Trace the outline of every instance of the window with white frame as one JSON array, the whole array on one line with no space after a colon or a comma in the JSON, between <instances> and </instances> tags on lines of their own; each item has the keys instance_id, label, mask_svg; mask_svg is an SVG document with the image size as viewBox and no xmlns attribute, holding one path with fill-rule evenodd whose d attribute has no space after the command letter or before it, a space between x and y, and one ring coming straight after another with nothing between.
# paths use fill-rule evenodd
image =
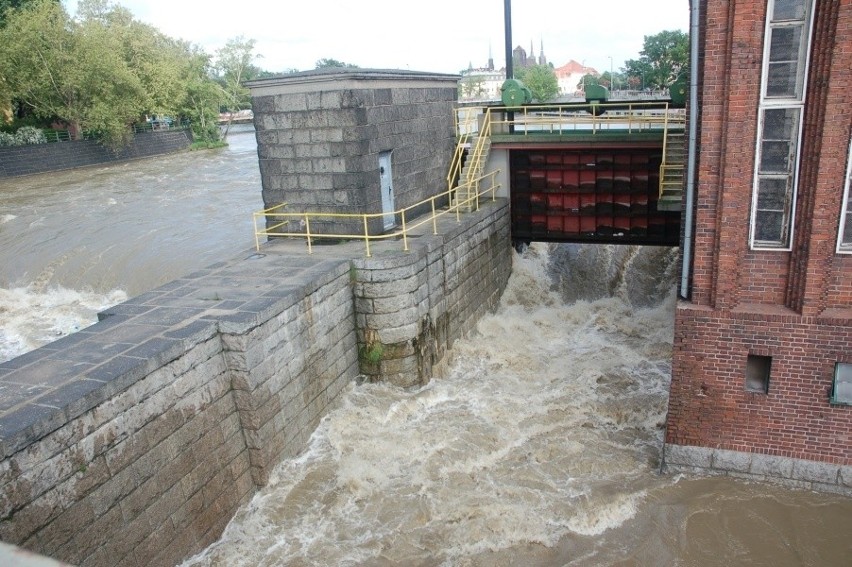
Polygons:
<instances>
[{"instance_id":1,"label":"window with white frame","mask_svg":"<svg viewBox=\"0 0 852 567\"><path fill-rule=\"evenodd\" d=\"M850 142L850 146L845 183L840 221L837 250L838 253L852 253L852 142Z\"/></svg>"},{"instance_id":2,"label":"window with white frame","mask_svg":"<svg viewBox=\"0 0 852 567\"><path fill-rule=\"evenodd\" d=\"M796 188L808 59L810 44L811 15L815 0L768 0L768 7L760 104L751 218L750 244L753 249L790 249L794 218Z\"/></svg>"}]
</instances>

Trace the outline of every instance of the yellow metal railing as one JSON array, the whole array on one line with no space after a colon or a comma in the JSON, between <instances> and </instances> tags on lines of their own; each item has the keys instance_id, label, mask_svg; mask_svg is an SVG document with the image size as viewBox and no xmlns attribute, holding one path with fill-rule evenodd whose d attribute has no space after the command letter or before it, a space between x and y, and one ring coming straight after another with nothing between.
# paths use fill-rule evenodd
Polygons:
<instances>
[{"instance_id":1,"label":"yellow metal railing","mask_svg":"<svg viewBox=\"0 0 852 567\"><path fill-rule=\"evenodd\" d=\"M481 108L477 107L468 107L457 111L455 115L456 123L456 131L458 135L458 142L454 153L451 162L447 177L448 189L452 190L455 183L460 176L464 161L464 153L470 142L472 135L478 130L477 125L478 117L481 112Z\"/></svg>"},{"instance_id":2,"label":"yellow metal railing","mask_svg":"<svg viewBox=\"0 0 852 567\"><path fill-rule=\"evenodd\" d=\"M358 214L354 213L284 213L285 203L253 214L256 248L259 252L261 245L260 237L292 237L307 238L308 254L312 253L313 241L319 239L354 240L364 240L367 257L371 256L370 242L377 240L384 240L402 238L404 251L409 251L408 242L411 232L431 222L433 235L438 233L437 219L444 215L456 214L456 221L460 223L460 212L465 206L479 211L481 196L490 192L492 201L496 200L496 192L500 187L495 180L500 170L496 170L466 183L475 183L478 188L482 179L490 179L490 188L469 192L470 196L465 199L457 199L445 208L438 208L437 203L445 198L449 200L452 192L464 188L459 186L394 212L395 218L398 214L402 223L397 230L380 234L370 234L369 225L371 219L386 217L389 213ZM355 234L344 234L313 232L311 226L316 225L318 220L335 220L333 219L355 221L363 226L363 233ZM407 216L411 211L427 204L431 204L431 213L410 222ZM298 231L280 230L292 224L299 227Z\"/></svg>"},{"instance_id":3,"label":"yellow metal railing","mask_svg":"<svg viewBox=\"0 0 852 567\"><path fill-rule=\"evenodd\" d=\"M685 166L683 163L669 163L669 134L674 130L682 133L685 130L686 118L685 114L681 113L670 115L667 112L664 128L662 159L659 172L659 189L658 198L662 199L666 189L671 188L677 190L681 188L683 180L683 174Z\"/></svg>"},{"instance_id":4,"label":"yellow metal railing","mask_svg":"<svg viewBox=\"0 0 852 567\"><path fill-rule=\"evenodd\" d=\"M522 135L584 133L595 135L607 132L628 133L637 133L647 131L661 131L678 126L683 127L685 116L681 116L680 110L671 109L668 105L657 102L620 102L616 103L549 105L528 105L512 108L494 108L492 114L500 113L501 117L491 116L492 132L509 133L511 128L512 135Z\"/></svg>"}]
</instances>

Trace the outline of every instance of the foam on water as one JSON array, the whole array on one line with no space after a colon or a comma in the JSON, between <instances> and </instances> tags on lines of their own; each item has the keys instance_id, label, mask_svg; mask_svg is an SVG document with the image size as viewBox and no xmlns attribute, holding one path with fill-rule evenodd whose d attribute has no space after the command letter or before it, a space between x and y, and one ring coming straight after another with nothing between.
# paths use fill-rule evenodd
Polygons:
<instances>
[{"instance_id":1,"label":"foam on water","mask_svg":"<svg viewBox=\"0 0 852 567\"><path fill-rule=\"evenodd\" d=\"M97 313L128 298L126 293L120 290L113 290L107 293L98 293L91 291L71 290L61 287L43 289L34 284L24 287L0 288L0 319L3 323L0 333L0 363L45 345L59 338L94 324L97 320Z\"/></svg>"},{"instance_id":2,"label":"foam on water","mask_svg":"<svg viewBox=\"0 0 852 567\"><path fill-rule=\"evenodd\" d=\"M302 457L280 463L269 484L233 520L220 541L185 565L246 565L435 564L456 565L466 557L531 544L553 546L568 534L593 537L632 519L648 487L664 482L652 474L658 458L666 406L674 299L671 293L655 306L635 307L621 297L565 302L552 272L551 247L542 244L515 258L513 275L498 312L483 319L472 337L456 342L445 372L420 389L408 391L377 383L352 387L319 427Z\"/></svg>"}]
</instances>

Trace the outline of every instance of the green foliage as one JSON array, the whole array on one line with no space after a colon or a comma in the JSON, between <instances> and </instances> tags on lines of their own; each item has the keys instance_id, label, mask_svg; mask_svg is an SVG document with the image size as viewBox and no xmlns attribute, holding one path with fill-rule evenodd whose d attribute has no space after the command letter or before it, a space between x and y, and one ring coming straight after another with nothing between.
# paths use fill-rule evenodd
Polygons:
<instances>
[{"instance_id":1,"label":"green foliage","mask_svg":"<svg viewBox=\"0 0 852 567\"><path fill-rule=\"evenodd\" d=\"M663 89L668 87L678 79L688 74L689 46L689 35L685 32L676 29L675 31L663 31L655 35L645 36L643 46L639 59L626 61L623 71L634 84L638 81L641 88Z\"/></svg>"},{"instance_id":2,"label":"green foliage","mask_svg":"<svg viewBox=\"0 0 852 567\"><path fill-rule=\"evenodd\" d=\"M525 86L531 90L533 101L542 102L546 102L556 97L559 93L558 80L552 67L547 65L535 65L524 69L522 81Z\"/></svg>"},{"instance_id":3,"label":"green foliage","mask_svg":"<svg viewBox=\"0 0 852 567\"><path fill-rule=\"evenodd\" d=\"M597 75L589 73L583 76L576 88L581 91L584 91L586 86L597 86L601 84L601 78Z\"/></svg>"},{"instance_id":4,"label":"green foliage","mask_svg":"<svg viewBox=\"0 0 852 567\"><path fill-rule=\"evenodd\" d=\"M383 345L379 342L376 342L366 346L362 346L359 350L359 354L362 361L375 365L381 361L384 353Z\"/></svg>"},{"instance_id":5,"label":"green foliage","mask_svg":"<svg viewBox=\"0 0 852 567\"><path fill-rule=\"evenodd\" d=\"M218 141L195 141L189 146L190 151L200 150L207 149L212 149L224 147L228 145L225 141L220 140Z\"/></svg>"},{"instance_id":6,"label":"green foliage","mask_svg":"<svg viewBox=\"0 0 852 567\"><path fill-rule=\"evenodd\" d=\"M198 142L215 142L220 140L220 133L218 125L219 109L219 103L223 96L222 88L214 81L210 80L212 73L212 67L209 56L202 51L196 50L192 55L185 68L184 85L185 96L182 102L180 114L189 118L194 140Z\"/></svg>"},{"instance_id":7,"label":"green foliage","mask_svg":"<svg viewBox=\"0 0 852 567\"><path fill-rule=\"evenodd\" d=\"M189 119L196 140L206 143L219 141L220 136L218 125L219 108L223 103L231 107L247 107L248 95L241 83L251 75L264 73L251 64L253 41L240 38L230 41L219 53L222 86L218 83L209 55L191 44L169 38L154 28L134 19L128 10L107 0L80 0L76 19L71 19L57 0L29 0L11 3L22 5L19 9L4 11L8 25L0 28L0 109L8 121L12 111L21 116L29 115L42 126L57 121L66 123L73 134L77 135L84 130L94 132L105 145L118 148L130 138L134 123L144 123L146 117L154 115ZM7 8L11 0L0 0L0 9Z\"/></svg>"},{"instance_id":8,"label":"green foliage","mask_svg":"<svg viewBox=\"0 0 852 567\"><path fill-rule=\"evenodd\" d=\"M5 26L7 18L10 12L15 9L21 8L21 7L33 2L33 0L0 0L0 27ZM59 4L59 0L53 0L58 4Z\"/></svg>"},{"instance_id":9,"label":"green foliage","mask_svg":"<svg viewBox=\"0 0 852 567\"><path fill-rule=\"evenodd\" d=\"M475 75L473 76L465 76L458 82L459 96L462 98L475 98L482 97L485 93L485 82L483 77Z\"/></svg>"}]
</instances>

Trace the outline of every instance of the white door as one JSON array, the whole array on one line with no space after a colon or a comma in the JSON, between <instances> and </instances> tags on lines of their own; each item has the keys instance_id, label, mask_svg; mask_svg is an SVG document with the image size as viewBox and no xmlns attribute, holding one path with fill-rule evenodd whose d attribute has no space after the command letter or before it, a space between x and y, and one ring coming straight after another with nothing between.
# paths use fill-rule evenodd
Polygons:
<instances>
[{"instance_id":1,"label":"white door","mask_svg":"<svg viewBox=\"0 0 852 567\"><path fill-rule=\"evenodd\" d=\"M392 228L396 225L394 211L394 201L391 166L391 156L392 152L387 151L379 154L379 164L381 197L383 217L383 228L387 230Z\"/></svg>"}]
</instances>

